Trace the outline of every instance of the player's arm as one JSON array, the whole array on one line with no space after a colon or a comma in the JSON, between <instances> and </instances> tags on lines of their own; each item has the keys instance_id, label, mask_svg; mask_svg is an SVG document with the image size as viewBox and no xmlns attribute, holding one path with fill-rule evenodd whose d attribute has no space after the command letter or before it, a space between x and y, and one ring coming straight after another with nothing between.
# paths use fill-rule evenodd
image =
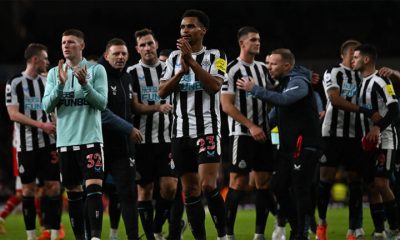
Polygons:
<instances>
[{"instance_id":1,"label":"player's arm","mask_svg":"<svg viewBox=\"0 0 400 240\"><path fill-rule=\"evenodd\" d=\"M134 142L135 143L139 143L143 140L142 135L141 135L139 130L135 128L132 124L124 119L113 113L110 109L107 108L101 112L102 124L117 132L122 135L129 136Z\"/></svg>"},{"instance_id":2,"label":"player's arm","mask_svg":"<svg viewBox=\"0 0 400 240\"><path fill-rule=\"evenodd\" d=\"M390 79L392 81L393 85L396 89L400 89L400 72L396 70L387 67L383 67L379 69L379 73L382 77L386 77Z\"/></svg>"},{"instance_id":3,"label":"player's arm","mask_svg":"<svg viewBox=\"0 0 400 240\"><path fill-rule=\"evenodd\" d=\"M11 120L15 122L18 122L22 124L41 129L46 133L49 134L54 134L56 130L56 127L54 122L43 122L32 119L23 114L19 112L19 106L17 105L7 105L7 110Z\"/></svg>"},{"instance_id":4,"label":"player's arm","mask_svg":"<svg viewBox=\"0 0 400 240\"><path fill-rule=\"evenodd\" d=\"M106 71L102 65L96 65L95 67L93 79L93 86L88 83L82 85L82 90L86 100L88 101L91 106L95 108L100 110L104 110L106 108L107 104L107 96L108 92L107 77Z\"/></svg>"},{"instance_id":5,"label":"player's arm","mask_svg":"<svg viewBox=\"0 0 400 240\"><path fill-rule=\"evenodd\" d=\"M247 118L238 110L234 104L235 99L235 95L234 94L224 93L226 94L221 94L221 100L222 110L236 121L240 123L248 128L252 136L256 141L265 142L266 140L266 136L262 128L261 128L255 124Z\"/></svg>"},{"instance_id":6,"label":"player's arm","mask_svg":"<svg viewBox=\"0 0 400 240\"><path fill-rule=\"evenodd\" d=\"M177 73L172 76L173 71L174 67L172 63L172 56L170 56L167 61L166 64L166 69L161 80L160 81L159 89L158 90L158 94L162 99L165 98L175 91L178 91L179 87L179 83L181 79L189 70L187 65L182 61L181 62L181 68Z\"/></svg>"},{"instance_id":7,"label":"player's arm","mask_svg":"<svg viewBox=\"0 0 400 240\"><path fill-rule=\"evenodd\" d=\"M167 113L171 111L172 109L172 105L168 103L164 103L164 104L157 103L150 105L144 104L139 102L137 95L135 94L133 97L132 104L133 102L133 109L135 112L136 113L143 114L159 112L163 113Z\"/></svg>"}]
</instances>

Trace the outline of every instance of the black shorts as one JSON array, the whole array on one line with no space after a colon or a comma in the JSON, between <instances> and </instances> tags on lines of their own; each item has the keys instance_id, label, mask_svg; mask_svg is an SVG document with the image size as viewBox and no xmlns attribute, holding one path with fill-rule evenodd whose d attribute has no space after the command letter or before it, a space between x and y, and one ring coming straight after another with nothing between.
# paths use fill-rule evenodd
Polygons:
<instances>
[{"instance_id":1,"label":"black shorts","mask_svg":"<svg viewBox=\"0 0 400 240\"><path fill-rule=\"evenodd\" d=\"M76 146L80 150L75 150L71 147L64 147L58 148L59 153L61 162L61 179L64 186L74 186L83 184L83 180L94 179L103 179L103 163L104 159L103 154L103 149L100 143L94 143L96 144L91 144Z\"/></svg>"},{"instance_id":2,"label":"black shorts","mask_svg":"<svg viewBox=\"0 0 400 240\"><path fill-rule=\"evenodd\" d=\"M171 156L171 143L149 143L147 144L137 144L135 157L136 163L136 182L139 184L144 184L154 182L154 180L160 177L177 177L175 170L175 163Z\"/></svg>"},{"instance_id":3,"label":"black shorts","mask_svg":"<svg viewBox=\"0 0 400 240\"><path fill-rule=\"evenodd\" d=\"M35 182L36 178L45 181L60 181L60 175L59 158L56 150L56 146L54 144L32 151L24 151L18 152L18 158L19 174L21 178L21 182L24 184Z\"/></svg>"},{"instance_id":4,"label":"black shorts","mask_svg":"<svg viewBox=\"0 0 400 240\"><path fill-rule=\"evenodd\" d=\"M360 172L361 168L360 167L362 163L363 159L363 152L360 138L348 138L328 137L324 137L325 151L324 150L325 158L323 155L320 160L320 166L331 167L337 168L341 165L343 165L347 171L353 171Z\"/></svg>"},{"instance_id":5,"label":"black shorts","mask_svg":"<svg viewBox=\"0 0 400 240\"><path fill-rule=\"evenodd\" d=\"M368 152L364 152L364 178L368 183L372 182L375 177L390 178L392 174L396 156L396 150L378 149L376 151Z\"/></svg>"},{"instance_id":6,"label":"black shorts","mask_svg":"<svg viewBox=\"0 0 400 240\"><path fill-rule=\"evenodd\" d=\"M272 143L268 141L264 143L260 143L256 141L250 136L229 136L230 157L230 171L241 174L247 174L253 170L257 172L273 172L273 152Z\"/></svg>"},{"instance_id":7,"label":"black shorts","mask_svg":"<svg viewBox=\"0 0 400 240\"><path fill-rule=\"evenodd\" d=\"M172 138L172 156L175 162L178 175L181 175L185 173L198 173L198 164L216 163L220 163L221 159L220 156L220 152L219 137L214 135L207 135L196 138Z\"/></svg>"}]
</instances>

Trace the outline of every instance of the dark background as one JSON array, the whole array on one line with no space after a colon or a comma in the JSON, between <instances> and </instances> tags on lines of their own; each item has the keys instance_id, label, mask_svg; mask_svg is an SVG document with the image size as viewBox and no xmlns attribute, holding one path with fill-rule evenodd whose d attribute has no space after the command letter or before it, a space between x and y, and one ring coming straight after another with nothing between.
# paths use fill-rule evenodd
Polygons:
<instances>
[{"instance_id":1,"label":"dark background","mask_svg":"<svg viewBox=\"0 0 400 240\"><path fill-rule=\"evenodd\" d=\"M376 44L380 55L385 58L398 57L400 53L400 1L237 1L104 1L100 0L72 1L60 0L50 1L28 0L0 1L0 21L2 26L0 42L0 64L23 64L23 50L29 42L41 42L49 47L49 57L53 64L62 57L60 45L61 33L68 28L79 28L86 34L86 46L85 55L101 54L108 40L114 37L121 37L129 44L133 62L138 59L138 55L132 51L135 43L133 35L136 30L146 27L152 28L156 34L162 48L175 48L175 42L179 35L180 18L185 9L194 8L204 10L211 18L211 27L204 42L208 47L219 48L225 51L230 59L235 58L239 51L236 39L236 30L245 25L252 25L259 29L262 39L262 59L270 50L280 47L290 48L299 59L339 58L338 48L343 41L349 38L355 38L361 41Z\"/></svg>"}]
</instances>

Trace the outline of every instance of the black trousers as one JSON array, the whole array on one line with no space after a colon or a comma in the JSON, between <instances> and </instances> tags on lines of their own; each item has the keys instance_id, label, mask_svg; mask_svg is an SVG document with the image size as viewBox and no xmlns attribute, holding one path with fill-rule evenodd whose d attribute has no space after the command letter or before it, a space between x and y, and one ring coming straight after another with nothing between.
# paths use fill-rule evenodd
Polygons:
<instances>
[{"instance_id":1,"label":"black trousers","mask_svg":"<svg viewBox=\"0 0 400 240\"><path fill-rule=\"evenodd\" d=\"M312 197L311 190L313 178L315 174L315 168L320 155L319 151L307 149L302 149L300 154L296 159L294 156L283 153L278 153L278 158L276 171L272 178L272 188L277 198L280 213L288 220L291 226L293 235L295 235L295 239L307 239L309 222L313 216L312 207Z\"/></svg>"},{"instance_id":2,"label":"black trousers","mask_svg":"<svg viewBox=\"0 0 400 240\"><path fill-rule=\"evenodd\" d=\"M138 239L138 223L137 200L137 190L135 181L136 171L134 160L132 158L125 156L121 156L109 154L106 154L105 163L106 168L105 171L106 174L111 174L114 181L119 199L120 200L122 217L125 223L126 233L129 240L134 239Z\"/></svg>"}]
</instances>

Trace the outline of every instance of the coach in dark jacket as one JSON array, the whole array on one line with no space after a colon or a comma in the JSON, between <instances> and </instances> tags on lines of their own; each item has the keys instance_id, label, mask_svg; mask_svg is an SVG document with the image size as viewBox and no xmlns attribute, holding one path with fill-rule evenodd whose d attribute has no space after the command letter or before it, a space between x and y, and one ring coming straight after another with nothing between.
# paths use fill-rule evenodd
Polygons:
<instances>
[{"instance_id":1,"label":"coach in dark jacket","mask_svg":"<svg viewBox=\"0 0 400 240\"><path fill-rule=\"evenodd\" d=\"M116 187L117 192L121 205L121 210L124 221L128 239L138 239L138 229L136 199L135 168L135 163L133 153L133 144L131 140L135 143L141 142L142 138L139 130L133 127L130 121L132 113L132 95L131 76L125 71L125 67L128 57L128 52L126 44L123 40L115 38L108 42L104 56L98 62L105 67L107 74L109 91L107 109L102 112L104 146L105 160L105 173L111 175Z\"/></svg>"},{"instance_id":2,"label":"coach in dark jacket","mask_svg":"<svg viewBox=\"0 0 400 240\"><path fill-rule=\"evenodd\" d=\"M291 226L294 239L307 239L308 232L306 228L306 220L313 216L311 212L311 195L310 191L312 179L314 175L315 165L320 154L319 152L321 140L320 135L320 126L317 108L310 81L311 75L310 71L301 67L294 67L294 56L289 49L279 49L272 51L269 60L268 69L272 78L279 81L278 92L271 91L261 87L257 86L252 82L246 79L238 80L237 87L244 90L250 91L252 95L263 100L271 103L276 106L276 115L280 141L279 152L279 161L274 182L277 183L275 189L275 193L279 202L281 214L288 219ZM293 192L293 199L291 200L288 188ZM296 209L292 209L294 204L291 201L294 201Z\"/></svg>"}]
</instances>

